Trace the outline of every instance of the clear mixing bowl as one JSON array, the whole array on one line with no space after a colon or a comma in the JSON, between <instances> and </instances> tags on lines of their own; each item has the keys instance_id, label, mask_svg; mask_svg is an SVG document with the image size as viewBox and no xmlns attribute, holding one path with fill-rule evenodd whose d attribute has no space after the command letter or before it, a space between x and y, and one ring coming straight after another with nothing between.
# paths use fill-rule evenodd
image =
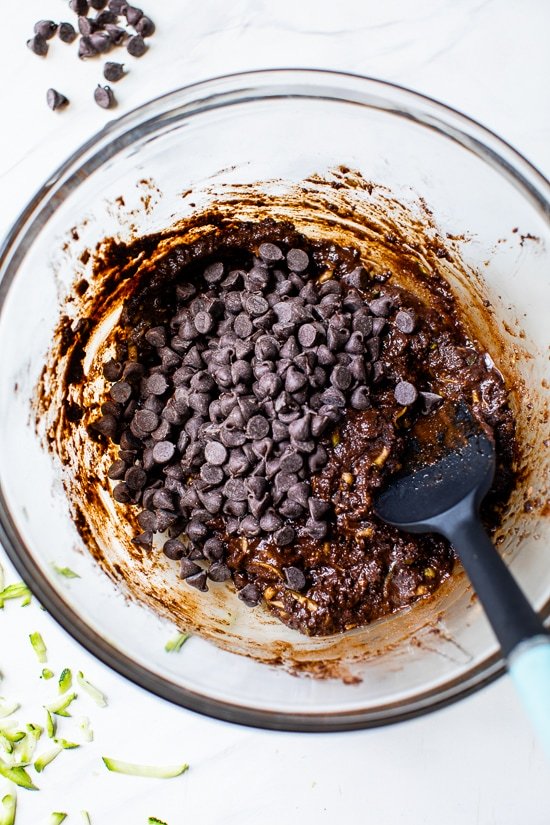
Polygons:
<instances>
[{"instance_id":1,"label":"clear mixing bowl","mask_svg":"<svg viewBox=\"0 0 550 825\"><path fill-rule=\"evenodd\" d=\"M521 477L500 532L500 548L535 607L546 617L550 606L550 529L543 502L548 480L547 418L550 285L550 188L548 182L506 143L466 117L418 94L372 79L327 72L279 70L229 76L190 86L158 99L114 121L81 148L45 183L16 223L2 246L0 266L0 538L16 567L46 608L77 640L108 665L146 689L185 707L227 720L272 728L329 731L376 725L423 713L468 694L503 672L503 662L482 611L460 572L437 596L396 615L338 637L310 639L289 630L259 608L249 611L231 594L190 596L180 583L181 599L192 599L194 636L177 657L164 652L164 642L174 630L169 621L118 588L88 553L72 519L59 462L48 453L36 429L31 406L60 315L77 277L92 277L85 252L109 235L126 240L167 226L227 192L253 185L272 198L304 181L303 210L295 199L298 223L307 213L308 192L330 180L362 209L379 190L388 204L403 204L436 226L439 237L454 245L472 276L469 286L450 265L448 275L462 306L467 308L478 337L501 366L516 376L511 399L517 416L521 450ZM104 550L122 558L125 549L119 538L107 536ZM70 565L82 578L67 580L56 574L51 564ZM490 304L491 325L479 303ZM321 679L292 673L310 669ZM375 183L373 187L356 185L358 179Z\"/></svg>"}]
</instances>

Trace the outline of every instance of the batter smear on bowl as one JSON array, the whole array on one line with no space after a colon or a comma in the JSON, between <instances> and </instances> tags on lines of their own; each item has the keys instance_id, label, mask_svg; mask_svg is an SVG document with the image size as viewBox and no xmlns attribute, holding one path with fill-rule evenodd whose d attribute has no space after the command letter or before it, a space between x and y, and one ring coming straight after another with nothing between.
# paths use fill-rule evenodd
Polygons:
<instances>
[{"instance_id":1,"label":"batter smear on bowl","mask_svg":"<svg viewBox=\"0 0 550 825\"><path fill-rule=\"evenodd\" d=\"M429 307L411 292L392 284L391 273L366 271L356 250L306 238L289 224L267 221L229 225L218 234L215 245L200 242L179 247L151 266L124 307L116 333L116 357L103 364L108 395L88 431L94 438L112 440L120 450L109 471L114 499L122 505L138 508L141 531L133 540L151 553L164 552L186 584L206 592L211 582L233 582L241 599L251 607L263 602L284 624L310 635L332 634L364 625L434 592L451 573L455 558L448 544L437 536L408 536L378 521L372 511L372 495L401 465L405 452L422 452L423 441L445 441L461 417L474 416L495 440L499 465L495 487L486 504L486 520L494 525L513 484L514 425L502 376L463 328L446 284L435 290Z\"/></svg>"}]
</instances>

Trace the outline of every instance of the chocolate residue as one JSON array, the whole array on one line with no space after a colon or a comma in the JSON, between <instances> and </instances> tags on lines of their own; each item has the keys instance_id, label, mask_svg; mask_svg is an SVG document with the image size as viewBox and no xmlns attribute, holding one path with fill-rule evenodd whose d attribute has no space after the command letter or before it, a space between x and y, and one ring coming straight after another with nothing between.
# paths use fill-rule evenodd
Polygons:
<instances>
[{"instance_id":1,"label":"chocolate residue","mask_svg":"<svg viewBox=\"0 0 550 825\"><path fill-rule=\"evenodd\" d=\"M192 592L175 576L170 562L156 554L147 554L130 542L139 529L124 507L124 518L111 496L106 471L114 456L113 450L89 437L90 411L96 409L105 389L100 365L113 353L113 334L123 305L138 290L146 292L153 269L169 276L170 268L184 263L190 244L200 244L206 256L215 247L220 231L229 232L237 221L250 222L251 227L261 219L292 223L313 242L356 247L368 272L398 274L398 285L412 290L429 306L433 292L443 295L442 284L449 283L462 311L462 318L476 344L489 352L511 388L510 401L517 417L520 453L517 457L517 472L524 486L513 493L501 532L507 536L531 529L518 519L526 499L544 498L543 490L527 496L530 474L527 458L530 445L540 443L545 413L538 398L523 384L515 364L528 358L527 344L511 334L501 335L496 325L492 296L488 296L480 278L460 260L461 236L443 237L438 231L432 215L420 201L408 207L394 199L388 189L364 180L359 174L342 168L324 178L313 176L298 187L282 187L280 181L254 185L229 185L210 190L211 206L159 233L124 243L108 238L92 253L93 272L85 274L90 286L81 295L76 289L57 328L49 358L38 388L36 406L40 432L65 469L63 478L73 517L85 544L106 572L129 596L136 597L183 628L190 629L228 650L282 665L290 671L354 681L353 664L371 658L434 625L434 612L458 599L466 586L461 574L444 584L436 596L393 618L338 636L309 639L287 629L260 607L248 611L226 585L214 585L208 595Z\"/></svg>"}]
</instances>

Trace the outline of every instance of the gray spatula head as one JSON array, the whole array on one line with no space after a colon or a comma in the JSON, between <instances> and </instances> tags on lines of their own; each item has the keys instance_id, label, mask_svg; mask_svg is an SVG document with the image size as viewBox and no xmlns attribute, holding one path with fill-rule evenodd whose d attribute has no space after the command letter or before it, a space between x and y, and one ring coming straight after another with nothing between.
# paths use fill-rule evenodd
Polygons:
<instances>
[{"instance_id":1,"label":"gray spatula head","mask_svg":"<svg viewBox=\"0 0 550 825\"><path fill-rule=\"evenodd\" d=\"M426 532L427 527L432 526L434 530L440 532L444 516L464 501L464 506L477 508L491 486L495 469L495 453L492 441L483 432L479 431L468 436L463 443L434 463L390 481L388 486L375 502L375 511L380 518L392 525L414 532Z\"/></svg>"}]
</instances>

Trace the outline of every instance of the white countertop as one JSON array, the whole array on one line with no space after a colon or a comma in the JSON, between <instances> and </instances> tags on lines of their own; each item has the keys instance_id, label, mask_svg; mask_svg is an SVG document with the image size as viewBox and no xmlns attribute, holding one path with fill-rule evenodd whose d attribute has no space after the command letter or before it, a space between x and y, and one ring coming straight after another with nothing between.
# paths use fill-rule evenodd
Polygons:
<instances>
[{"instance_id":1,"label":"white countertop","mask_svg":"<svg viewBox=\"0 0 550 825\"><path fill-rule=\"evenodd\" d=\"M84 699L79 702L95 730L95 743L60 756L40 777L40 793L19 790L17 825L41 825L52 810L69 812L68 823L81 822L79 810L89 809L93 825L140 825L153 815L173 825L274 825L284 822L316 825L344 821L394 825L547 825L550 820L550 769L529 728L507 677L444 711L391 727L346 734L312 735L265 732L228 725L178 709L141 691L93 660L35 604L23 609L11 601L0 614L0 693L24 703L20 718L42 722L41 706L54 689L36 678L40 672L27 635L38 628L47 642L52 669L81 668L109 696L109 707L102 711ZM144 3L159 29L147 57L125 60L131 71L115 88L120 114L163 92L209 76L247 69L283 66L320 67L352 71L403 84L456 107L496 131L550 177L550 107L548 103L550 5L544 0L385 0L376 4L371 0L167 0ZM27 0L11 4L3 25L0 150L0 233L4 232L49 173L112 115L96 107L90 95L101 78L98 61L77 62L74 48L55 41L46 62L32 55L24 46L39 18L70 19L65 0ZM190 772L170 781L131 778L107 773L99 759L102 754L151 764L190 762ZM44 100L47 87L56 87L72 100L67 112L51 113ZM0 548L0 558L12 582L16 578ZM0 799L8 786L0 777Z\"/></svg>"}]
</instances>

